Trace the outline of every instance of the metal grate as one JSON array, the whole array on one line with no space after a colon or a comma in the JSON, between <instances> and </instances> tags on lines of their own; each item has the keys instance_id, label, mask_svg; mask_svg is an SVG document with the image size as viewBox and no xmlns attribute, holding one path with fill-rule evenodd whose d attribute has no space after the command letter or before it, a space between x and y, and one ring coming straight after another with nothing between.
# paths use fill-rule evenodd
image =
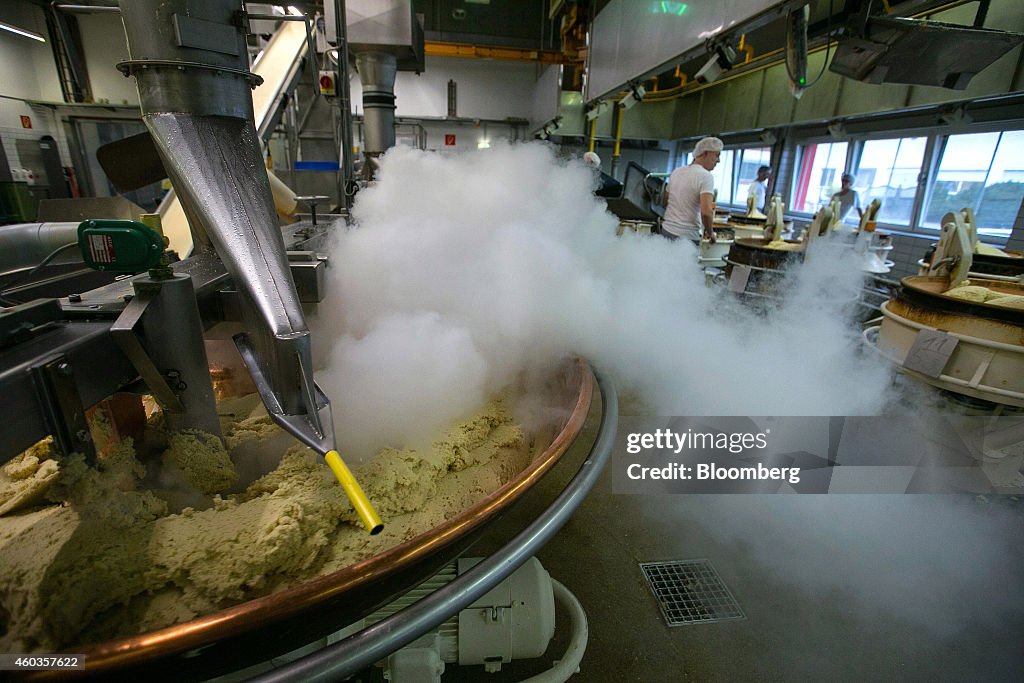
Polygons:
<instances>
[{"instance_id":1,"label":"metal grate","mask_svg":"<svg viewBox=\"0 0 1024 683\"><path fill-rule=\"evenodd\" d=\"M640 567L658 603L668 627L699 623L708 623L744 619L745 615L726 585L722 581L708 559L664 562L640 563Z\"/></svg>"}]
</instances>

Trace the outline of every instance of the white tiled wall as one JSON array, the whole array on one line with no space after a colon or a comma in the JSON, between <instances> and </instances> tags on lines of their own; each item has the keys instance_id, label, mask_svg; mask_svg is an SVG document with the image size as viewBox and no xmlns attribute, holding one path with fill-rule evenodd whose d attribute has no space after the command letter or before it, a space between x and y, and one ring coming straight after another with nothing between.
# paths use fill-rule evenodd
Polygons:
<instances>
[{"instance_id":1,"label":"white tiled wall","mask_svg":"<svg viewBox=\"0 0 1024 683\"><path fill-rule=\"evenodd\" d=\"M66 137L54 111L48 107L29 104L20 100L0 98L0 139L9 164L12 169L26 167L28 162L20 159L17 150L17 140L37 141L44 136L49 135L56 139L63 166L72 164ZM29 116L32 128L23 128L20 116ZM31 169L41 172L43 169Z\"/></svg>"},{"instance_id":2,"label":"white tiled wall","mask_svg":"<svg viewBox=\"0 0 1024 683\"><path fill-rule=\"evenodd\" d=\"M893 251L889 252L889 257L895 264L886 278L894 280L898 280L904 277L918 274L918 261L925 255L931 244L937 241L937 236L916 236L892 234Z\"/></svg>"},{"instance_id":3,"label":"white tiled wall","mask_svg":"<svg viewBox=\"0 0 1024 683\"><path fill-rule=\"evenodd\" d=\"M17 152L17 140L37 141L42 136L49 135L56 138L63 165L71 165L66 139L52 109L28 104L25 100L61 101L61 93L50 45L7 32L0 32L0 63L3 67L4 78L0 80L0 136L9 165L13 168L26 167ZM27 3L0 2L0 20L46 35L45 18L41 7ZM32 128L23 128L21 116L29 116Z\"/></svg>"}]
</instances>

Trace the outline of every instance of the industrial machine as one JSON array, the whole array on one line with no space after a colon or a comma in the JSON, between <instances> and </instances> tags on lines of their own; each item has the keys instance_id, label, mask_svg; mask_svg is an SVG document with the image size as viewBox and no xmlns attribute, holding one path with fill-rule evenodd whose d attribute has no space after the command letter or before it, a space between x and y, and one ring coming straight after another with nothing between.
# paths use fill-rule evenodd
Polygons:
<instances>
[{"instance_id":1,"label":"industrial machine","mask_svg":"<svg viewBox=\"0 0 1024 683\"><path fill-rule=\"evenodd\" d=\"M806 260L813 251L812 244L826 239L843 246L848 257L856 263L865 276L860 295L851 300L836 301L837 307L855 305L856 317L861 320L877 315L878 306L889 297L889 288L896 285L878 277L890 270L894 263L885 257L892 248L890 236L875 230L875 222L881 203L875 199L864 213L859 229L846 231L837 218L838 200L820 209L798 239L791 239L780 196L775 195L769 203L763 229L763 237L739 237L731 242L723 259L726 264L724 272L715 280L751 303L777 301L784 298L791 272Z\"/></svg>"},{"instance_id":2,"label":"industrial machine","mask_svg":"<svg viewBox=\"0 0 1024 683\"><path fill-rule=\"evenodd\" d=\"M975 216L970 208L966 207L959 212L945 216L939 242L935 243L923 259L918 261L919 275L945 274L956 268L958 277L977 277L987 279L1013 281L1019 282L1024 280L1024 254L995 248L980 241Z\"/></svg>"},{"instance_id":3,"label":"industrial machine","mask_svg":"<svg viewBox=\"0 0 1024 683\"><path fill-rule=\"evenodd\" d=\"M942 233L929 267L929 274L904 278L896 296L881 306L882 317L862 332L864 343L875 349L901 372L934 387L993 406L1024 407L1024 285L1016 278L1004 276L991 277L972 272L976 231L972 212L966 209L948 214L943 218Z\"/></svg>"},{"instance_id":4,"label":"industrial machine","mask_svg":"<svg viewBox=\"0 0 1024 683\"><path fill-rule=\"evenodd\" d=\"M588 628L586 616L578 600L566 587L551 577L536 558L530 558L510 576L474 602L404 647L390 654L378 663L384 679L397 683L440 683L448 665L473 666L488 674L499 672L506 665L517 660L538 658L544 655L555 631L555 606L557 602L570 616L569 641L563 655L542 677L553 682L567 680L577 671L588 641ZM438 573L384 607L314 644L314 648L326 647L358 631L393 617L399 611L443 588L481 562L484 558L460 558L445 565ZM274 678L273 669L298 659L310 652L308 647L236 673L235 679L246 679L266 672L266 678Z\"/></svg>"}]
</instances>

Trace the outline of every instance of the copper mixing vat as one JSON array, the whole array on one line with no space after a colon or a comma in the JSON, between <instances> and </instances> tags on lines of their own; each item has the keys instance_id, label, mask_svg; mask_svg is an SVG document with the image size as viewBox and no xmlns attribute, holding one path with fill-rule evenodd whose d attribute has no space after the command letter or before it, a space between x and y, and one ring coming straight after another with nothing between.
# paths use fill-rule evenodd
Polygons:
<instances>
[{"instance_id":1,"label":"copper mixing vat","mask_svg":"<svg viewBox=\"0 0 1024 683\"><path fill-rule=\"evenodd\" d=\"M803 261L803 251L786 251L767 247L771 240L763 238L740 238L733 241L726 258L725 276L729 279L735 266L745 266L751 268L744 292L773 297L780 297L787 270L792 264L797 264Z\"/></svg>"},{"instance_id":2,"label":"copper mixing vat","mask_svg":"<svg viewBox=\"0 0 1024 683\"><path fill-rule=\"evenodd\" d=\"M969 301L948 296L944 293L949 287L949 278L933 276L912 276L903 278L897 295L889 304L889 309L901 316L934 328L1008 344L1024 345L1024 310L1016 309ZM969 279L967 284L983 286L1008 295L1024 295L1024 285L1017 283L977 279Z\"/></svg>"},{"instance_id":3,"label":"copper mixing vat","mask_svg":"<svg viewBox=\"0 0 1024 683\"><path fill-rule=\"evenodd\" d=\"M595 381L588 365L580 359L568 364L553 384L554 405L561 415L549 445L517 476L476 504L440 525L386 551L314 580L183 623L146 633L67 650L86 655L86 671L39 672L29 675L34 681L72 675L178 680L210 677L262 662L313 642L369 614L426 579L464 551L528 493L557 464L581 432L592 401ZM509 538L519 531L506 529Z\"/></svg>"}]
</instances>

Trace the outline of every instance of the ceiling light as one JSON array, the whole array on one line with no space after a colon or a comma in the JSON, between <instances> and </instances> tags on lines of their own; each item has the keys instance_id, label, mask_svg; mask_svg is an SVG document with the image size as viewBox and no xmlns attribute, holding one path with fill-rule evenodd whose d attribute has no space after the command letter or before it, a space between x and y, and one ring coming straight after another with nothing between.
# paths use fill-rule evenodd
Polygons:
<instances>
[{"instance_id":1,"label":"ceiling light","mask_svg":"<svg viewBox=\"0 0 1024 683\"><path fill-rule=\"evenodd\" d=\"M479 149L485 149L490 148L490 144L488 139L482 139L478 142L477 147Z\"/></svg>"},{"instance_id":2,"label":"ceiling light","mask_svg":"<svg viewBox=\"0 0 1024 683\"><path fill-rule=\"evenodd\" d=\"M46 42L43 36L35 32L28 30L19 28L3 22L0 22L0 29L4 30L41 42Z\"/></svg>"},{"instance_id":3,"label":"ceiling light","mask_svg":"<svg viewBox=\"0 0 1024 683\"><path fill-rule=\"evenodd\" d=\"M678 16L682 16L688 8L688 5L683 3L663 0L655 6L655 12L661 14L668 14Z\"/></svg>"}]
</instances>

